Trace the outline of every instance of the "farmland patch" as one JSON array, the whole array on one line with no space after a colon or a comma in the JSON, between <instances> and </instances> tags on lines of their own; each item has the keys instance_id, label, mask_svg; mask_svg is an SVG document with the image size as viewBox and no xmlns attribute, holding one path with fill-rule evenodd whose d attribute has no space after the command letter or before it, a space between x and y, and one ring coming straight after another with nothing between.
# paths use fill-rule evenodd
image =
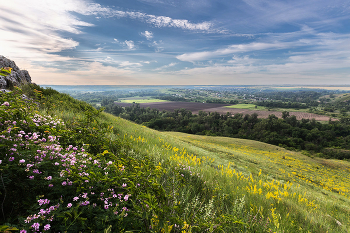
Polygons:
<instances>
[{"instance_id":1,"label":"farmland patch","mask_svg":"<svg viewBox=\"0 0 350 233\"><path fill-rule=\"evenodd\" d=\"M211 112L217 112L221 114L226 114L228 111L230 115L234 115L238 113L244 115L248 114L250 115L255 113L258 114L258 118L268 118L269 115L274 115L279 118L282 118L282 112L278 111L263 111L247 109L239 108L227 108L227 106L232 106L229 104L222 104L206 103L184 102L171 102L170 101L166 102L141 103L140 102L140 106L145 108L149 107L150 108L157 109L160 111L174 111L175 109L179 109L183 108L189 110L194 114L198 114L200 110L208 113ZM329 121L329 116L318 115L313 113L301 112L292 112L292 111L288 113L292 116L293 114L298 120L305 119L314 119L318 121ZM117 105L124 107L132 106L132 103L124 103L116 102Z\"/></svg>"}]
</instances>

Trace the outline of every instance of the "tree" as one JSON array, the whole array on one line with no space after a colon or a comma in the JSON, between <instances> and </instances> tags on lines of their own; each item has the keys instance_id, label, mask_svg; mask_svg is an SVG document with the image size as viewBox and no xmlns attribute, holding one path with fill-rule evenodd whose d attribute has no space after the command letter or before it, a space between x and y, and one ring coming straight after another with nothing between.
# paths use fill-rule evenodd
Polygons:
<instances>
[{"instance_id":1,"label":"tree","mask_svg":"<svg viewBox=\"0 0 350 233\"><path fill-rule=\"evenodd\" d=\"M282 117L284 120L290 116L289 112L285 111L282 112Z\"/></svg>"}]
</instances>

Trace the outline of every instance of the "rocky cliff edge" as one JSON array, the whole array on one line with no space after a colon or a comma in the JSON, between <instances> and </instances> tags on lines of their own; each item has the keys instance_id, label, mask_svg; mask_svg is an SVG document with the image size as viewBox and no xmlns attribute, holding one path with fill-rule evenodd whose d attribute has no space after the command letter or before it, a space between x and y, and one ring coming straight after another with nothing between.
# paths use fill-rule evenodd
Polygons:
<instances>
[{"instance_id":1,"label":"rocky cliff edge","mask_svg":"<svg viewBox=\"0 0 350 233\"><path fill-rule=\"evenodd\" d=\"M31 78L27 70L20 70L14 61L10 60L5 57L0 55L0 69L3 68L13 68L7 73L2 73L2 75L0 75L0 89L6 89L12 86L18 86L21 84L27 83L31 83Z\"/></svg>"}]
</instances>

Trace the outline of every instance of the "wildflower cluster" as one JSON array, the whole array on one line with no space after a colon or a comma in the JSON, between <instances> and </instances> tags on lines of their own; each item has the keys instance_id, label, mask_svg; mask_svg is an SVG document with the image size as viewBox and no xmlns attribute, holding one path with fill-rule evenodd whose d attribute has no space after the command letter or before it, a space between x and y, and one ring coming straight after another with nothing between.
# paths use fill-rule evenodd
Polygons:
<instances>
[{"instance_id":1,"label":"wildflower cluster","mask_svg":"<svg viewBox=\"0 0 350 233\"><path fill-rule=\"evenodd\" d=\"M77 230L87 229L101 232L106 226L105 216L108 216L108 224L111 224L116 231L124 229L126 225L130 229L139 229L145 223L134 221L135 216L142 216L142 212L134 208L134 204L147 203L142 196L144 192L161 197L164 195L155 182L152 186L147 186L154 181L150 170L133 168L146 165L147 161L137 161L127 157L122 152L118 155L107 150L95 154L89 153L89 145L82 146L70 144L64 147L59 141L69 142L69 136L74 135L75 141L79 136L82 140L84 135L76 134L76 129L67 129L65 123L60 119L38 112L36 104L22 99L20 90L16 89L15 92L6 93L1 96L0 111L0 146L1 156L0 161L2 182L1 193L4 189L7 195L2 198L5 218L22 219L17 225L22 225L21 232L44 232L52 229L73 232ZM21 200L21 205L12 205ZM86 125L85 129L89 130L89 125ZM155 206L149 210L160 208ZM97 217L91 222L93 216ZM17 110L22 108L22 112Z\"/></svg>"}]
</instances>

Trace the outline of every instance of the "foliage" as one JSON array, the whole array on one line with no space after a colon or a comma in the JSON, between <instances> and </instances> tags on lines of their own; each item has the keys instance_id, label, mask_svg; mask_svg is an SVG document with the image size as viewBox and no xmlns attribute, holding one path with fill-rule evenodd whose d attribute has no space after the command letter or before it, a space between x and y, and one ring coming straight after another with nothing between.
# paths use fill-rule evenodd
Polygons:
<instances>
[{"instance_id":1,"label":"foliage","mask_svg":"<svg viewBox=\"0 0 350 233\"><path fill-rule=\"evenodd\" d=\"M2 67L0 70L0 76L6 76L10 74L11 74L12 68L8 67Z\"/></svg>"},{"instance_id":2,"label":"foliage","mask_svg":"<svg viewBox=\"0 0 350 233\"><path fill-rule=\"evenodd\" d=\"M142 160L136 160L128 156L121 148L121 142L117 140L108 140L108 134L114 131L104 124L97 122L99 111L85 111L84 118L75 121L67 125L60 119L39 113L36 103L22 99L21 89L16 89L12 92L2 94L1 117L1 175L2 223L8 222L20 226L25 230L48 230L76 232L81 230L99 232L103 231L108 225L112 225L114 230L122 231L126 228L132 230L148 228L151 219L144 218L142 210L151 197L158 205L148 206L150 212L158 212L161 206L164 206L165 193L156 180L157 174L154 170L154 166L147 157ZM42 105L53 104L59 94L52 90L35 91ZM84 104L74 103L67 103L79 109L84 108ZM68 97L63 95L60 99Z\"/></svg>"}]
</instances>

